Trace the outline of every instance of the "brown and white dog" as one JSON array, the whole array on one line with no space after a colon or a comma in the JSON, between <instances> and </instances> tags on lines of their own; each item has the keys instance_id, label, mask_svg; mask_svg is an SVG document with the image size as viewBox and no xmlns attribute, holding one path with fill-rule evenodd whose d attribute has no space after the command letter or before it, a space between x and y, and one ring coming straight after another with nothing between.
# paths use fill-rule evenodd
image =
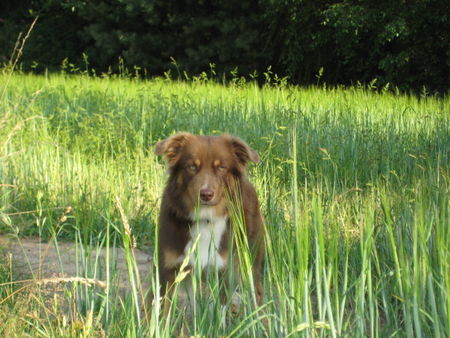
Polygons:
<instances>
[{"instance_id":1,"label":"brown and white dog","mask_svg":"<svg viewBox=\"0 0 450 338\"><path fill-rule=\"evenodd\" d=\"M171 286L183 260L189 255L189 267L202 269L215 268L220 272L227 268L230 260L229 245L233 225L230 221L229 204L230 196L238 194L241 198L248 243L253 257L252 270L257 302L261 302L262 291L260 275L264 253L264 227L255 190L246 177L246 166L249 161L259 162L259 155L242 140L227 134L220 136L201 136L188 133L179 133L157 143L155 151L155 155L164 155L169 165L169 178L163 194L159 219L158 246L158 262L161 290L161 295L164 296ZM192 245L198 239L195 252L192 252Z\"/></svg>"}]
</instances>

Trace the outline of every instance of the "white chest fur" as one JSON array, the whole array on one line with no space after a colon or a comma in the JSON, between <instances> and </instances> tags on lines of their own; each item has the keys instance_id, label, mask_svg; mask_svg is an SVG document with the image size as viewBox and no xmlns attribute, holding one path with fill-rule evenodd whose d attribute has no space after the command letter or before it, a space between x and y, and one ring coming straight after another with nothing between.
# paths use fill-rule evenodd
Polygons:
<instances>
[{"instance_id":1,"label":"white chest fur","mask_svg":"<svg viewBox=\"0 0 450 338\"><path fill-rule=\"evenodd\" d=\"M189 264L194 268L198 263L202 269L208 266L214 267L220 269L226 265L225 261L219 253L220 244L226 228L227 216L216 216L212 207L202 206L197 212L193 212L190 216L194 223L192 225L190 229L190 234L191 238L184 249L184 257L178 258L182 261L186 255L189 255ZM193 251L192 248L197 240L197 243Z\"/></svg>"}]
</instances>

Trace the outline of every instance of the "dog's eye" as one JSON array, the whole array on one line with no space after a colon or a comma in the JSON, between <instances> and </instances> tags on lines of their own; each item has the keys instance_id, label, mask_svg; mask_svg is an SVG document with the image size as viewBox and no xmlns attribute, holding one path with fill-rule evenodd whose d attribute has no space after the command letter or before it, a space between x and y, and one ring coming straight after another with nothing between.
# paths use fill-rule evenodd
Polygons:
<instances>
[{"instance_id":1,"label":"dog's eye","mask_svg":"<svg viewBox=\"0 0 450 338\"><path fill-rule=\"evenodd\" d=\"M197 170L197 166L193 164L191 165L189 165L188 168L190 171L196 171Z\"/></svg>"},{"instance_id":2,"label":"dog's eye","mask_svg":"<svg viewBox=\"0 0 450 338\"><path fill-rule=\"evenodd\" d=\"M227 169L227 167L222 165L218 167L218 170L221 171L226 171Z\"/></svg>"}]
</instances>

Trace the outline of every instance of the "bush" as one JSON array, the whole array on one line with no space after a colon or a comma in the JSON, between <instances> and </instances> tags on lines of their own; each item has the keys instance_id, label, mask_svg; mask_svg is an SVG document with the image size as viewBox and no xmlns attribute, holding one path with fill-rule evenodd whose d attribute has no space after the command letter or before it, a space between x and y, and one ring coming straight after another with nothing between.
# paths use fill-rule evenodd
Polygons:
<instances>
[{"instance_id":1,"label":"bush","mask_svg":"<svg viewBox=\"0 0 450 338\"><path fill-rule=\"evenodd\" d=\"M39 65L37 70L56 69L66 57L77 67L86 67L83 52L89 61L89 66L100 72L117 71L122 67L144 69L148 75L161 75L169 69L179 75L185 71L189 74L197 74L210 69L210 63L215 65L213 73L219 75L237 69L240 74L247 75L255 71L260 74L270 66L279 76L289 76L290 82L302 84L316 83L320 74L321 80L331 84L340 83L370 82L376 79L381 86L390 83L405 89L421 89L423 85L433 90L447 91L450 83L449 20L450 6L448 2L436 0L388 1L375 2L366 0L279 0L209 1L199 0L155 1L133 0L92 1L84 0L35 0L30 3L25 1L3 3L1 9L4 14L0 21L0 60L7 61L19 31L24 30L35 15L39 15L39 21L29 40L22 60L25 69Z\"/></svg>"}]
</instances>

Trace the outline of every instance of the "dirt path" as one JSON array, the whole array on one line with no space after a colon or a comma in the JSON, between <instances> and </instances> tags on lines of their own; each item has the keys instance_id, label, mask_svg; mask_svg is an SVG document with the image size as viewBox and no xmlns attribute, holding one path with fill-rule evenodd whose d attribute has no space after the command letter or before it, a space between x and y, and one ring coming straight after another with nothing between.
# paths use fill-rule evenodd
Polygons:
<instances>
[{"instance_id":1,"label":"dirt path","mask_svg":"<svg viewBox=\"0 0 450 338\"><path fill-rule=\"evenodd\" d=\"M106 282L106 268L107 252L105 248L99 249L93 249L88 252L84 251L80 245L77 246L73 243L58 242L57 246L52 242L43 243L37 238L28 238L18 239L0 235L0 254L10 257L12 264L13 273L15 280L32 279L40 280L61 277L69 278L76 277L83 277L92 278L102 282ZM110 248L109 256L110 264L113 268L113 274L119 283L121 291L126 292L129 288L129 280L125 253L122 248ZM148 290L152 265L152 256L150 252L146 252L136 249L135 255L141 281L144 290Z\"/></svg>"}]
</instances>

